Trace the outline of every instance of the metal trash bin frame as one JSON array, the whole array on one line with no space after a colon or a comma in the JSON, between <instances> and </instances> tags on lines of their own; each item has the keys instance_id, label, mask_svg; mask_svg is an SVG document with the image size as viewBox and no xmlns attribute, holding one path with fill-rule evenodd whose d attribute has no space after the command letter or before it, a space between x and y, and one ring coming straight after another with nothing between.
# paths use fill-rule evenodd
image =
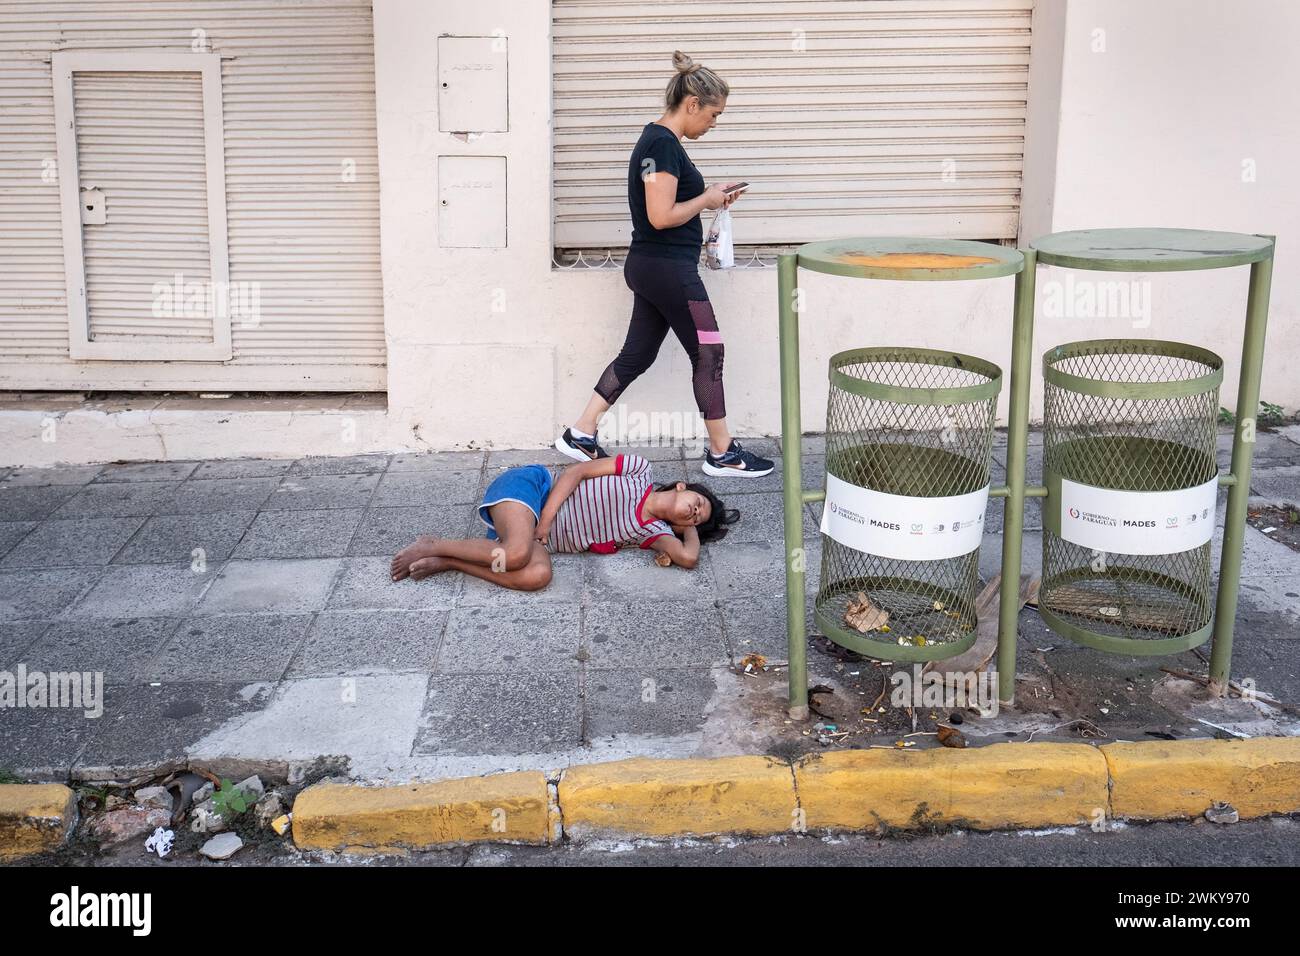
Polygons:
<instances>
[{"instance_id":1,"label":"metal trash bin frame","mask_svg":"<svg viewBox=\"0 0 1300 956\"><path fill-rule=\"evenodd\" d=\"M824 499L824 490L803 490L799 351L799 315L803 298L798 287L798 269L840 277L910 281L957 281L1016 276L1016 310L1029 309L1032 322L1032 282L1028 300L1023 296L1023 276L1030 256L1015 248L973 241L912 237L865 237L813 242L778 257L778 301L782 418L782 451L789 673L789 713L794 720L808 717L806 591L806 553L803 543L803 504ZM1006 486L989 490L991 497L1007 494Z\"/></svg>"},{"instance_id":2,"label":"metal trash bin frame","mask_svg":"<svg viewBox=\"0 0 1300 956\"><path fill-rule=\"evenodd\" d=\"M1192 271L1250 265L1230 470L1219 478L1229 488L1214 616L1210 685L1222 694L1229 678L1234 620L1238 597L1253 452L1253 431L1258 407L1275 243L1275 236L1182 229L1130 228L1065 232L1042 237L1021 250L981 243L921 238L862 238L810 243L778 257L778 303L782 412L783 483L789 661L789 714L796 719L807 717L806 605L802 505L823 498L824 492L803 490L799 365L798 269L856 278L954 280L1016 276L1008 400L1007 485L990 490L990 497L1006 496L1001 574L1004 581L1020 580L1025 497L1046 497L1046 486L1025 486L1036 264L1096 271L1127 272ZM1000 594L998 651L999 701L1013 704L1018 609L1018 589L1003 587ZM911 266L885 260L893 254L984 257L979 264ZM857 261L845 262L842 255L857 252ZM864 250L880 253L874 265Z\"/></svg>"}]
</instances>

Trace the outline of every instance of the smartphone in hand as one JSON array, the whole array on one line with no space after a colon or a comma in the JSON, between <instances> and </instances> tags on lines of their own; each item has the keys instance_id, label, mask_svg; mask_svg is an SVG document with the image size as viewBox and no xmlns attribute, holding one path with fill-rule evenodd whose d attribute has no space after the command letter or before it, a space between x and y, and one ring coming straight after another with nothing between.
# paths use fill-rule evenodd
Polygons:
<instances>
[{"instance_id":1,"label":"smartphone in hand","mask_svg":"<svg viewBox=\"0 0 1300 956\"><path fill-rule=\"evenodd\" d=\"M743 182L735 184L728 188L723 190L724 194L728 196L737 195L747 189L751 184L747 182Z\"/></svg>"}]
</instances>

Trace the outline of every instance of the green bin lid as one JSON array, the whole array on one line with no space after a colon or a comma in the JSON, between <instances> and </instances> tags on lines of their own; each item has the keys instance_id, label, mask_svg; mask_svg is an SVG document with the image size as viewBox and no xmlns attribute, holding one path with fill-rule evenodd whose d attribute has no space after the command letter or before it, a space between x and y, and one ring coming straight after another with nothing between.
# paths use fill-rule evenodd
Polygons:
<instances>
[{"instance_id":1,"label":"green bin lid","mask_svg":"<svg viewBox=\"0 0 1300 956\"><path fill-rule=\"evenodd\" d=\"M1037 253L1037 261L1041 264L1100 271L1148 272L1215 269L1253 263L1271 257L1273 247L1273 237L1225 232L1167 228L1113 228L1061 232L1042 237L1029 244Z\"/></svg>"}]
</instances>

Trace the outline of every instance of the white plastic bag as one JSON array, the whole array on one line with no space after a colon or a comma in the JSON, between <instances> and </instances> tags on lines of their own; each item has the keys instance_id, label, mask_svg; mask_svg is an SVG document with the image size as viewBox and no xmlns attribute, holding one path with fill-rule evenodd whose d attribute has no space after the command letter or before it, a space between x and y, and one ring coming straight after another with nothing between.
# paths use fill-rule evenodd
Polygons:
<instances>
[{"instance_id":1,"label":"white plastic bag","mask_svg":"<svg viewBox=\"0 0 1300 956\"><path fill-rule=\"evenodd\" d=\"M724 269L734 267L734 254L732 222L729 210L721 207L717 212L712 222L706 242L706 266L711 269Z\"/></svg>"}]
</instances>

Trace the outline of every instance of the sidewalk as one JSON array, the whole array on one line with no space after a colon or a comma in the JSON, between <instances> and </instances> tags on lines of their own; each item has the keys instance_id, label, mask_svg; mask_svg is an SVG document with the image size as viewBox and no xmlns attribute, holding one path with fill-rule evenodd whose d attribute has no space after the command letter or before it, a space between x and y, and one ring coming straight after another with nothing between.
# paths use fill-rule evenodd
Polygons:
<instances>
[{"instance_id":1,"label":"sidewalk","mask_svg":"<svg viewBox=\"0 0 1300 956\"><path fill-rule=\"evenodd\" d=\"M745 676L735 663L751 652L786 660L780 470L761 480L706 480L678 448L644 448L659 480L704 480L743 516L726 540L707 546L695 571L658 567L646 552L557 557L552 585L539 594L511 592L453 574L393 584L386 571L392 554L419 534L480 534L474 508L485 485L505 467L532 462L566 463L553 449L266 461L215 461L0 470L0 671L103 671L106 688L101 718L67 710L0 709L0 771L27 780L129 780L192 761L232 777L245 770L293 779L327 768L370 782L462 776L498 769L549 769L634 756L795 755L820 748L814 730L785 718L785 670ZM1194 651L1167 658L1124 658L1080 648L1048 631L1031 609L1021 614L1017 706L985 721L970 715L962 728L972 745L1013 740L1133 740L1224 736L1195 717L1248 734L1300 733L1295 719L1243 701L1204 701L1196 685L1161 673L1162 665L1202 675L1206 665ZM1300 554L1249 527L1232 673L1281 701L1300 702ZM834 689L814 700L846 736L829 749L893 744L902 734L898 721L864 722L861 716L894 669L852 657L813 637L809 681ZM1260 434L1252 491L1269 499L1300 502L1300 428ZM1000 569L1001 501L992 505L980 567L986 578ZM819 504L806 508L810 598L817 585ZM1038 573L1039 501L1028 502L1025 570ZM806 486L821 486L821 438L804 438ZM1031 435L1030 481L1041 471L1041 439ZM746 447L779 457L779 442L753 438ZM932 732L936 717L921 709L915 730ZM994 448L1001 482L1004 443Z\"/></svg>"}]
</instances>

